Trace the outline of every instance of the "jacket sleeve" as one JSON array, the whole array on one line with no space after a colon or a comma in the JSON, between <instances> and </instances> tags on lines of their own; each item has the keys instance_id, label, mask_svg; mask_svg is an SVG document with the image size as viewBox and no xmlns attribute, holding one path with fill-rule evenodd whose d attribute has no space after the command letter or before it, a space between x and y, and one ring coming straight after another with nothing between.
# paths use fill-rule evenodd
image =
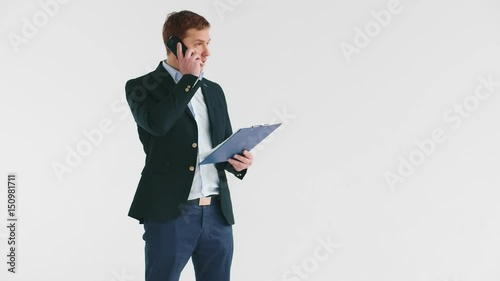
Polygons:
<instances>
[{"instance_id":1,"label":"jacket sleeve","mask_svg":"<svg viewBox=\"0 0 500 281\"><path fill-rule=\"evenodd\" d=\"M152 88L145 83L147 76L141 77L127 81L125 86L126 98L131 110L133 116L137 124L149 133L158 137L164 136L170 130L187 107L187 105L199 87L201 83L196 83L199 77L189 74L183 75L170 94L164 97L159 101L152 96Z\"/></svg>"},{"instance_id":2,"label":"jacket sleeve","mask_svg":"<svg viewBox=\"0 0 500 281\"><path fill-rule=\"evenodd\" d=\"M226 117L225 139L226 139L231 136L233 132L229 116L228 111L227 103L225 99L225 96L221 87L218 85L221 95L222 93L222 98L224 102L226 109L225 116L226 114ZM241 180L243 179L246 174L248 169L244 169L244 170L237 172L234 168L230 163L226 161L225 164L225 170L229 172L234 175Z\"/></svg>"}]
</instances>

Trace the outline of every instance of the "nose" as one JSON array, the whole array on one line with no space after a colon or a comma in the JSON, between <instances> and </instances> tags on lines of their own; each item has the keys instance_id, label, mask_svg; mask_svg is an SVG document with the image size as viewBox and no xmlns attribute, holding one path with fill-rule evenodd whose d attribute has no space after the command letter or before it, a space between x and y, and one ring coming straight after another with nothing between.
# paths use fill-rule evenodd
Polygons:
<instances>
[{"instance_id":1,"label":"nose","mask_svg":"<svg viewBox=\"0 0 500 281\"><path fill-rule=\"evenodd\" d=\"M209 47L206 45L204 45L203 56L210 56L211 52L210 54Z\"/></svg>"}]
</instances>

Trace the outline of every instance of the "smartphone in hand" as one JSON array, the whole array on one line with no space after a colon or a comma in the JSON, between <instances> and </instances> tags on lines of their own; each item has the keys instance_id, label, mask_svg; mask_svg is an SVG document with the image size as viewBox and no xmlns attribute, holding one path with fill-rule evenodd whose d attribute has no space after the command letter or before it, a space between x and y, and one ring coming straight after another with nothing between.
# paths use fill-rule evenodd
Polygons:
<instances>
[{"instance_id":1,"label":"smartphone in hand","mask_svg":"<svg viewBox=\"0 0 500 281\"><path fill-rule=\"evenodd\" d=\"M177 43L179 43L180 42L182 46L182 51L183 55L185 55L187 48L184 44L179 38L175 36L171 36L168 40L166 44L167 48L177 57Z\"/></svg>"}]
</instances>

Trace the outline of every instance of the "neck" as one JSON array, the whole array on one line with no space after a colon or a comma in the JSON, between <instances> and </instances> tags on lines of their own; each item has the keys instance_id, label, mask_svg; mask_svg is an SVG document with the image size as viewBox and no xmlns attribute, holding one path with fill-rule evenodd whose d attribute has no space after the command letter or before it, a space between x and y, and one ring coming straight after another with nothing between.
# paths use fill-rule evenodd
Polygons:
<instances>
[{"instance_id":1,"label":"neck","mask_svg":"<svg viewBox=\"0 0 500 281\"><path fill-rule=\"evenodd\" d=\"M167 64L171 66L177 70L179 71L179 68L178 61L174 54L172 53L168 55L167 56Z\"/></svg>"}]
</instances>

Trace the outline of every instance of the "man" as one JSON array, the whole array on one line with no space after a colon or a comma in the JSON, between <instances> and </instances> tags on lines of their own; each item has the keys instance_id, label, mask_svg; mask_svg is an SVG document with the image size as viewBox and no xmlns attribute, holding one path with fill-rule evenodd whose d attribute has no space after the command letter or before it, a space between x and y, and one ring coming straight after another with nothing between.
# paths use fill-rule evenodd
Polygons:
<instances>
[{"instance_id":1,"label":"man","mask_svg":"<svg viewBox=\"0 0 500 281\"><path fill-rule=\"evenodd\" d=\"M197 281L229 281L233 250L232 225L234 221L230 195L225 170L240 179L244 177L253 160L251 153L246 150L223 163L199 165L201 156L233 134L224 93L219 85L203 77L203 69L210 54L208 47L210 41L209 24L204 17L189 11L169 13L163 27L163 39L165 44L171 36L177 36L188 48L184 56L181 50L181 43L177 45L178 58L167 48L167 60L160 62L157 69L143 76L129 80L126 84L126 97L138 127L138 133L146 155L145 165L128 215L138 220L144 227L146 281L166 281L179 280L180 273L191 256Z\"/></svg>"}]
</instances>

